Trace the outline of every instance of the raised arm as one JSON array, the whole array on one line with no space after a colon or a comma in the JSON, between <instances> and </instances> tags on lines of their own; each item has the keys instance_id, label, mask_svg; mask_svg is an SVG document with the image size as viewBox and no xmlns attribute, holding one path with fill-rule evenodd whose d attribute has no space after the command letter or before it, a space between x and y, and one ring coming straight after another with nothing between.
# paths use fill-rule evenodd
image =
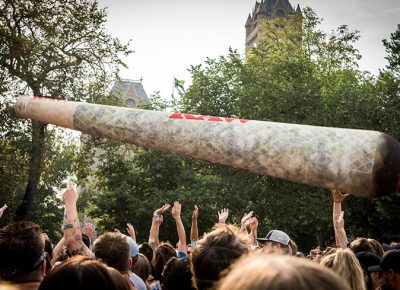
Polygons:
<instances>
[{"instance_id":1,"label":"raised arm","mask_svg":"<svg viewBox=\"0 0 400 290\"><path fill-rule=\"evenodd\" d=\"M161 208L157 209L153 214L151 228L150 230L148 243L153 249L154 250L158 247L159 243L159 228L162 222L163 222L163 218L162 214L170 208L170 204L164 204Z\"/></svg>"},{"instance_id":2,"label":"raised arm","mask_svg":"<svg viewBox=\"0 0 400 290\"><path fill-rule=\"evenodd\" d=\"M4 204L3 207L0 208L0 218L1 218L4 212L8 207L7 204Z\"/></svg>"},{"instance_id":3,"label":"raised arm","mask_svg":"<svg viewBox=\"0 0 400 290\"><path fill-rule=\"evenodd\" d=\"M348 242L346 233L344 227L344 211L342 211L341 203L350 195L348 194L342 194L340 191L336 190L332 190L333 200L334 198L333 209L333 223L335 234L335 236L337 247L343 248L347 248L347 244Z\"/></svg>"},{"instance_id":4,"label":"raised arm","mask_svg":"<svg viewBox=\"0 0 400 290\"><path fill-rule=\"evenodd\" d=\"M78 196L76 186L73 182L69 180L67 184L67 188L63 191L62 197L64 205L64 213L63 228L65 241L68 251L72 254L78 253L82 248L82 235L79 223L76 204L77 204Z\"/></svg>"},{"instance_id":5,"label":"raised arm","mask_svg":"<svg viewBox=\"0 0 400 290\"><path fill-rule=\"evenodd\" d=\"M181 219L181 204L177 201L175 201L173 207L171 211L172 215L175 220L176 223L179 240L178 245L178 252L182 252L183 253L187 256L187 252L186 235L183 223Z\"/></svg>"},{"instance_id":6,"label":"raised arm","mask_svg":"<svg viewBox=\"0 0 400 290\"><path fill-rule=\"evenodd\" d=\"M198 221L199 210L196 204L194 207L194 209L192 215L192 221L190 234L190 238L191 242L196 241L199 239L198 230L198 226L197 219Z\"/></svg>"},{"instance_id":7,"label":"raised arm","mask_svg":"<svg viewBox=\"0 0 400 290\"><path fill-rule=\"evenodd\" d=\"M62 197L64 204L64 214L63 227L65 242L68 252L72 255L84 255L88 257L92 257L94 256L90 249L83 243L82 238L82 232L79 223L77 208L78 193L77 192L76 186L73 182L69 180L67 184L67 188L63 191Z\"/></svg>"},{"instance_id":8,"label":"raised arm","mask_svg":"<svg viewBox=\"0 0 400 290\"><path fill-rule=\"evenodd\" d=\"M60 255L63 251L64 246L65 242L65 238L63 236L55 247L54 246L53 253L53 257L51 261L51 264L54 265L57 261Z\"/></svg>"},{"instance_id":9,"label":"raised arm","mask_svg":"<svg viewBox=\"0 0 400 290\"><path fill-rule=\"evenodd\" d=\"M257 237L258 219L256 217L252 217L249 222L250 226L250 239L252 246L257 246Z\"/></svg>"}]
</instances>

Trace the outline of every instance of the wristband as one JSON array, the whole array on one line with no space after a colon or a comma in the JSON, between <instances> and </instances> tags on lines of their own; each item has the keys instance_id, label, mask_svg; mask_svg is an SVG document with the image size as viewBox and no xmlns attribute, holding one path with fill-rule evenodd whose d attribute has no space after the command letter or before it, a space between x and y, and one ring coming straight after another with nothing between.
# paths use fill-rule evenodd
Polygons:
<instances>
[{"instance_id":1,"label":"wristband","mask_svg":"<svg viewBox=\"0 0 400 290\"><path fill-rule=\"evenodd\" d=\"M157 221L157 222L161 220L160 215L154 214L152 218L153 220Z\"/></svg>"}]
</instances>

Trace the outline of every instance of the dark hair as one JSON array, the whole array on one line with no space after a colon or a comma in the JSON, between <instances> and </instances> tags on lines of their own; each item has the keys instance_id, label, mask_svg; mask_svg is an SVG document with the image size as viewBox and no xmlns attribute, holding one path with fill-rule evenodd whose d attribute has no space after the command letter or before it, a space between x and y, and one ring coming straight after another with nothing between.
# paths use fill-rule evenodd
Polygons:
<instances>
[{"instance_id":1,"label":"dark hair","mask_svg":"<svg viewBox=\"0 0 400 290\"><path fill-rule=\"evenodd\" d=\"M163 281L162 288L164 290L188 290L195 289L193 285L192 280L193 275L191 271L191 263L189 258L179 258L173 257L167 262L165 266L162 274L164 282Z\"/></svg>"},{"instance_id":2,"label":"dark hair","mask_svg":"<svg viewBox=\"0 0 400 290\"><path fill-rule=\"evenodd\" d=\"M49 258L52 259L53 257L53 245L50 239L46 238L45 237L45 242L44 251L48 253L49 254Z\"/></svg>"},{"instance_id":3,"label":"dark hair","mask_svg":"<svg viewBox=\"0 0 400 290\"><path fill-rule=\"evenodd\" d=\"M159 281L163 282L162 275L161 275L163 271L165 265L167 261L173 257L177 257L177 254L175 249L171 244L167 243L161 243L159 247L157 248L155 252L154 267L154 276L155 280L159 280Z\"/></svg>"},{"instance_id":4,"label":"dark hair","mask_svg":"<svg viewBox=\"0 0 400 290\"><path fill-rule=\"evenodd\" d=\"M18 280L18 276L30 273L39 269L45 259L44 252L44 240L40 228L37 224L27 221L22 221L10 224L1 229L0 230L0 276L5 280Z\"/></svg>"},{"instance_id":5,"label":"dark hair","mask_svg":"<svg viewBox=\"0 0 400 290\"><path fill-rule=\"evenodd\" d=\"M111 273L112 269L106 267L106 265L99 261L82 256L75 256L70 258L49 272L40 285L39 290L51 290L55 289L62 290L68 290L72 289L77 290L85 290L89 289L104 290L125 290L129 289L129 285L127 281L125 287L118 286L123 282L115 280L115 273Z\"/></svg>"},{"instance_id":6,"label":"dark hair","mask_svg":"<svg viewBox=\"0 0 400 290\"><path fill-rule=\"evenodd\" d=\"M100 236L96 241L94 245L93 250L95 256L103 261L109 266L114 268L122 272L127 272L129 269L129 252L130 250L129 245L124 236L116 233L109 232Z\"/></svg>"},{"instance_id":7,"label":"dark hair","mask_svg":"<svg viewBox=\"0 0 400 290\"><path fill-rule=\"evenodd\" d=\"M136 262L133 266L132 268L132 272L136 274L138 276L144 281L146 282L149 277L151 273L151 265L147 258L143 254L139 253L137 256L138 258Z\"/></svg>"},{"instance_id":8,"label":"dark hair","mask_svg":"<svg viewBox=\"0 0 400 290\"><path fill-rule=\"evenodd\" d=\"M206 289L211 288L214 282L218 280L221 272L226 269L235 261L243 255L249 252L249 248L248 241L240 235L238 230L232 226L224 225L216 229L210 233L204 238L198 242L192 254L192 263L193 279L197 289Z\"/></svg>"},{"instance_id":9,"label":"dark hair","mask_svg":"<svg viewBox=\"0 0 400 290\"><path fill-rule=\"evenodd\" d=\"M139 253L143 254L147 258L150 263L152 262L154 256L154 252L152 247L146 242L142 243L139 248Z\"/></svg>"}]
</instances>

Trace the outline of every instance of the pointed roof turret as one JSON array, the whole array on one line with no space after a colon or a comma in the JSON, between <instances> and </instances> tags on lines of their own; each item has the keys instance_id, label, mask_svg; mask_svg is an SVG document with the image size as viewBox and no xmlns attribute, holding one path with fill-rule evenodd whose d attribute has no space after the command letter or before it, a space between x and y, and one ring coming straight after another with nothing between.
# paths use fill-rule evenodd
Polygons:
<instances>
[{"instance_id":1,"label":"pointed roof turret","mask_svg":"<svg viewBox=\"0 0 400 290\"><path fill-rule=\"evenodd\" d=\"M251 13L249 13L245 26L246 27L250 26L252 17L251 18Z\"/></svg>"},{"instance_id":2,"label":"pointed roof turret","mask_svg":"<svg viewBox=\"0 0 400 290\"><path fill-rule=\"evenodd\" d=\"M302 16L302 12L298 3L296 10L296 14L299 16Z\"/></svg>"}]
</instances>

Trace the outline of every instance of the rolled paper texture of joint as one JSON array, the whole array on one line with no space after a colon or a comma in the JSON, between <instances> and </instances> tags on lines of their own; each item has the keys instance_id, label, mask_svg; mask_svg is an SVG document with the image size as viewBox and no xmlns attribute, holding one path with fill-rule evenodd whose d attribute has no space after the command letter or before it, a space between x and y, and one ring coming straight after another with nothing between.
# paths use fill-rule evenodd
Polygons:
<instances>
[{"instance_id":1,"label":"rolled paper texture of joint","mask_svg":"<svg viewBox=\"0 0 400 290\"><path fill-rule=\"evenodd\" d=\"M338 189L358 196L371 197L386 195L396 190L400 167L400 144L391 136L376 131L345 129L259 121L144 110L75 102L37 97L24 97L19 99L15 107L17 114L21 117L74 129L95 136L118 140L147 148L160 150L214 163L221 164L296 182L329 189Z\"/></svg>"}]
</instances>

